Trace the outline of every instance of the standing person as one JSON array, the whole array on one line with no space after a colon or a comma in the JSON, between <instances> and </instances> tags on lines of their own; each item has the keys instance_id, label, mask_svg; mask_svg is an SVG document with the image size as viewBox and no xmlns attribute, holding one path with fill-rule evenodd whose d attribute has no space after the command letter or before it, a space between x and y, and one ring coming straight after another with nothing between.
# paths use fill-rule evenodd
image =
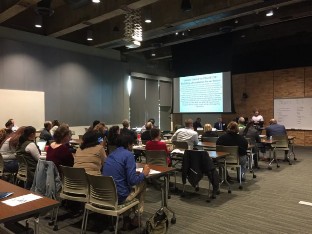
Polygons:
<instances>
[{"instance_id":1,"label":"standing person","mask_svg":"<svg viewBox=\"0 0 312 234\"><path fill-rule=\"evenodd\" d=\"M41 132L39 138L43 140L47 141L48 146L50 144L49 140L50 142L53 138L50 132L50 131L52 127L52 122L50 121L46 121L44 124L44 128Z\"/></svg>"},{"instance_id":2,"label":"standing person","mask_svg":"<svg viewBox=\"0 0 312 234\"><path fill-rule=\"evenodd\" d=\"M18 171L18 163L15 156L15 152L17 148L19 141L20 136L24 133L24 131L25 127L19 127L17 131L12 133L12 134L7 135L6 137L0 146L0 151L2 155L4 162L4 172L11 172L13 173Z\"/></svg>"},{"instance_id":3,"label":"standing person","mask_svg":"<svg viewBox=\"0 0 312 234\"><path fill-rule=\"evenodd\" d=\"M201 122L201 118L198 117L194 123L193 122L193 127L194 131L197 131L197 128L203 128Z\"/></svg>"},{"instance_id":4,"label":"standing person","mask_svg":"<svg viewBox=\"0 0 312 234\"><path fill-rule=\"evenodd\" d=\"M193 121L192 119L188 119L186 120L185 121L185 128L181 128L176 131L172 137L172 141L185 142L186 142L188 143L188 147L189 149L193 149L194 145L197 145L199 141L198 138L198 133L193 130Z\"/></svg>"},{"instance_id":5,"label":"standing person","mask_svg":"<svg viewBox=\"0 0 312 234\"><path fill-rule=\"evenodd\" d=\"M136 132L135 132L130 129L129 130L130 125L129 120L126 119L122 121L123 128L121 129L120 130L120 135L130 135L133 139L135 143L137 140L137 136Z\"/></svg>"},{"instance_id":6,"label":"standing person","mask_svg":"<svg viewBox=\"0 0 312 234\"><path fill-rule=\"evenodd\" d=\"M245 178L244 177L245 175L247 158L247 154L248 144L247 140L242 136L237 133L239 133L238 124L233 121L228 124L226 134L223 135L219 137L216 143L216 145L230 146L238 146L239 162L241 166L242 170L241 171L241 178L244 182Z\"/></svg>"},{"instance_id":7,"label":"standing person","mask_svg":"<svg viewBox=\"0 0 312 234\"><path fill-rule=\"evenodd\" d=\"M226 130L226 124L223 122L221 117L219 117L218 120L219 121L214 124L214 128L216 128L218 130Z\"/></svg>"},{"instance_id":8,"label":"standing person","mask_svg":"<svg viewBox=\"0 0 312 234\"><path fill-rule=\"evenodd\" d=\"M165 142L161 142L160 130L158 129L152 129L150 130L151 140L146 143L146 145L145 149L148 150L162 150L166 152L167 156L167 165L169 166L171 164L171 160L170 159L168 150Z\"/></svg>"},{"instance_id":9,"label":"standing person","mask_svg":"<svg viewBox=\"0 0 312 234\"><path fill-rule=\"evenodd\" d=\"M19 141L16 152L16 155L23 156L27 162L28 170L28 179L27 177L28 182L26 186L26 188L30 188L32 184L34 178L34 174L36 169L37 163L40 157L40 152L37 146L34 141L35 141L36 135L36 130L33 126L29 126L24 129L24 133L20 136Z\"/></svg>"},{"instance_id":10,"label":"standing person","mask_svg":"<svg viewBox=\"0 0 312 234\"><path fill-rule=\"evenodd\" d=\"M46 159L48 161L53 161L58 170L60 173L60 165L72 167L74 163L74 160L73 155L70 151L69 144L68 144L71 138L71 134L69 128L65 125L61 125L61 126L57 128L54 134L54 140L56 141L51 143L47 150Z\"/></svg>"},{"instance_id":11,"label":"standing person","mask_svg":"<svg viewBox=\"0 0 312 234\"><path fill-rule=\"evenodd\" d=\"M134 155L131 153L134 141L132 137L128 135L121 135L117 141L117 149L112 152L107 159L102 174L105 176L112 176L115 182L117 189L118 199L118 203L121 204L132 200L136 197L140 202L139 207L139 211L142 215L144 207L144 198L146 186L144 179L148 175L150 170L148 166L149 165L145 165L142 172L138 174L136 171L136 163L134 159ZM137 217L130 222L135 226L138 224ZM126 220L131 221L127 218Z\"/></svg>"},{"instance_id":12,"label":"standing person","mask_svg":"<svg viewBox=\"0 0 312 234\"><path fill-rule=\"evenodd\" d=\"M258 110L256 110L255 109L254 114L251 119L254 123L255 126L256 124L256 129L260 131L261 131L261 127L262 128L264 123L264 119L262 115L260 115Z\"/></svg>"},{"instance_id":13,"label":"standing person","mask_svg":"<svg viewBox=\"0 0 312 234\"><path fill-rule=\"evenodd\" d=\"M77 150L74 159L74 166L72 167L79 168L85 168L86 172L86 173L94 175L101 175L101 170L107 157L103 146L104 141L103 140L102 136L96 131L87 131L83 136L83 141L79 148Z\"/></svg>"},{"instance_id":14,"label":"standing person","mask_svg":"<svg viewBox=\"0 0 312 234\"><path fill-rule=\"evenodd\" d=\"M56 130L60 125L59 121L57 120L53 120L52 123L52 127L50 131L50 132L53 138L53 136Z\"/></svg>"}]
</instances>

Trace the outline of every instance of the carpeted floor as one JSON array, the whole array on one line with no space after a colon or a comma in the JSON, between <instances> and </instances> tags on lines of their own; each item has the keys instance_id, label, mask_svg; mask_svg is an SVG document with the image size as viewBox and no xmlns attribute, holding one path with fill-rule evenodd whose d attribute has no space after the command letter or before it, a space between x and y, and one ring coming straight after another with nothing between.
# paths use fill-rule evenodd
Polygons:
<instances>
[{"instance_id":1,"label":"carpeted floor","mask_svg":"<svg viewBox=\"0 0 312 234\"><path fill-rule=\"evenodd\" d=\"M195 192L192 187L187 186L186 196L181 198L179 194L172 194L169 205L176 213L176 224L170 224L168 232L173 234L194 233L312 233L312 206L297 204L301 201L312 202L312 182L311 178L312 160L312 148L308 147L296 147L295 151L298 160L293 162L293 166L281 161L279 169L273 164L273 170L267 170L266 162L260 162L261 169L255 171L258 178L252 179L252 174L248 174L243 190L239 190L237 183L232 184L232 193L228 194L226 186L221 186L221 194L209 203L206 202L207 198L207 189L208 183L206 179L201 181L199 192ZM40 233L80 233L81 217L63 219L67 216L65 209L60 211L59 231L54 232L48 224L48 220L41 218L40 223ZM146 194L145 205L145 211L142 219L146 221L160 206L161 195L159 190L149 186ZM106 227L107 220L102 217L96 216L90 217L87 233L111 233ZM181 178L179 174L178 179L178 187L182 189ZM138 233L137 229L129 233Z\"/></svg>"}]
</instances>

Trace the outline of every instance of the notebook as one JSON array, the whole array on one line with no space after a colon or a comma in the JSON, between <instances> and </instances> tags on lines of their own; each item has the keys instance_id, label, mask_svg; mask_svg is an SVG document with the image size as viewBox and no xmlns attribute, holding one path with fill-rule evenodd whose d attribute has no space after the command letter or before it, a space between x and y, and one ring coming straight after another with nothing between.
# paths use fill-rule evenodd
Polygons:
<instances>
[{"instance_id":1,"label":"notebook","mask_svg":"<svg viewBox=\"0 0 312 234\"><path fill-rule=\"evenodd\" d=\"M42 150L42 153L45 149L46 143L48 142L44 141L38 141L37 144L41 152Z\"/></svg>"},{"instance_id":2,"label":"notebook","mask_svg":"<svg viewBox=\"0 0 312 234\"><path fill-rule=\"evenodd\" d=\"M7 197L13 194L13 192L0 192L0 199L6 198Z\"/></svg>"}]
</instances>

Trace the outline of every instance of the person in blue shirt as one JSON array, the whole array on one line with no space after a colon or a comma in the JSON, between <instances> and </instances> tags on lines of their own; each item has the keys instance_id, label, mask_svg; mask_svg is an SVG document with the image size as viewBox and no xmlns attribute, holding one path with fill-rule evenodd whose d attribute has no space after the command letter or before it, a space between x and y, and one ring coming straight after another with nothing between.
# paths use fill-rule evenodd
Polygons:
<instances>
[{"instance_id":1,"label":"person in blue shirt","mask_svg":"<svg viewBox=\"0 0 312 234\"><path fill-rule=\"evenodd\" d=\"M140 213L143 213L144 203L144 197L146 186L144 179L148 175L150 170L147 164L144 167L142 173L136 173L136 164L132 150L133 145L134 141L133 137L126 135L122 135L117 138L117 149L112 152L107 158L104 167L102 175L107 176L112 176L115 182L117 188L118 198L118 203L121 204L132 200L136 198L140 201L139 208Z\"/></svg>"}]
</instances>

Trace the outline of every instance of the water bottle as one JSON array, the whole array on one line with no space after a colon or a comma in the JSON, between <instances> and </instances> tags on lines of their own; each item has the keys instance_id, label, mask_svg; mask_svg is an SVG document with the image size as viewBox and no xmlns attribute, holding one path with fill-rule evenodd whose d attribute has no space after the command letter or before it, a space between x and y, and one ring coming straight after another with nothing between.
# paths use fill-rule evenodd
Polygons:
<instances>
[{"instance_id":1,"label":"water bottle","mask_svg":"<svg viewBox=\"0 0 312 234\"><path fill-rule=\"evenodd\" d=\"M271 142L272 140L272 136L271 135L269 139L270 139Z\"/></svg>"}]
</instances>

